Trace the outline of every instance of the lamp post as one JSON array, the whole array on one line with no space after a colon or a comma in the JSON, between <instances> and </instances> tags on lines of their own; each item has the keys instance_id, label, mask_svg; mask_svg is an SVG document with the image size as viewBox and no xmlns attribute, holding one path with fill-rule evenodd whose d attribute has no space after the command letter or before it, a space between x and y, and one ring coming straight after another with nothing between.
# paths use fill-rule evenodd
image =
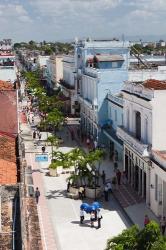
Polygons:
<instances>
[{"instance_id":1,"label":"lamp post","mask_svg":"<svg viewBox=\"0 0 166 250\"><path fill-rule=\"evenodd\" d=\"M99 160L98 167L99 168L95 169L95 197L94 201L96 201L97 197L96 198L97 195L96 193L97 189L96 191L98 183L97 180L97 176L99 179L99 174L100 166L101 162Z\"/></svg>"}]
</instances>

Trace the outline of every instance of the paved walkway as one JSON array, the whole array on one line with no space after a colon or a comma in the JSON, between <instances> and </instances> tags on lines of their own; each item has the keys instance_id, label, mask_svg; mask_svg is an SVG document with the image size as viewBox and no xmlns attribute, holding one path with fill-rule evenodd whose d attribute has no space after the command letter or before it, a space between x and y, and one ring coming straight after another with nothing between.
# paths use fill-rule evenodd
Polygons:
<instances>
[{"instance_id":1,"label":"paved walkway","mask_svg":"<svg viewBox=\"0 0 166 250\"><path fill-rule=\"evenodd\" d=\"M86 224L80 227L79 222L79 208L81 203L80 199L76 201L66 198L66 181L67 175L62 175L59 177L51 177L47 175L49 162L47 163L39 163L35 162L35 152L41 151L41 147L35 147L32 138L32 132L29 126L23 123L21 129L23 130L22 135L25 139L26 156L27 164L32 166L33 170L33 178L35 187L38 186L41 193L38 208L41 229L44 249L49 250L59 249L62 250L100 250L105 248L108 237L109 238L120 233L121 231L129 226L129 222L114 198L111 196L108 204L101 200L103 208L102 211L103 217L102 224L102 228L98 230L90 228L89 215L86 215ZM75 141L68 140L65 144L60 147L59 150L66 152L77 146ZM51 147L46 147L46 151L51 152ZM46 137L46 133L42 135ZM62 136L65 136L65 131Z\"/></svg>"},{"instance_id":2,"label":"paved walkway","mask_svg":"<svg viewBox=\"0 0 166 250\"><path fill-rule=\"evenodd\" d=\"M115 199L111 194L110 198L110 202L106 203L101 198L103 219L102 222L102 228L98 230L90 228L89 215L86 215L86 223L82 226L79 225L79 209L81 201L77 200L77 201L66 198L66 181L67 175L62 175L59 177L51 177L47 175L50 158L48 163L39 163L35 162L35 152L41 152L41 146L34 146L34 143L32 139L32 128L23 122L20 130L23 130L22 136L26 139L26 157L28 164L33 167L33 178L35 187L39 187L41 194L38 209L44 249L49 250L59 249L62 250L100 250L105 248L107 239L120 233L125 228L129 227L130 222ZM151 215L148 217L153 218L153 215L147 207L146 207L144 202L139 204L130 203L130 199L125 205L121 204L125 209L126 213L131 217L133 221L142 227L145 213ZM78 142L70 140L67 136L66 128L60 135L64 139L65 143L58 150L65 152L67 152L73 148L78 147ZM104 170L108 179L115 175L113 168L113 163L107 158L101 163L101 171ZM48 134L43 131L42 136L43 141L47 138ZM122 185L118 191L119 193L125 189ZM51 147L46 147L46 151L51 152ZM36 116L35 123L38 123L38 118ZM86 145L80 145L84 147ZM133 196L131 200L133 201Z\"/></svg>"}]
</instances>

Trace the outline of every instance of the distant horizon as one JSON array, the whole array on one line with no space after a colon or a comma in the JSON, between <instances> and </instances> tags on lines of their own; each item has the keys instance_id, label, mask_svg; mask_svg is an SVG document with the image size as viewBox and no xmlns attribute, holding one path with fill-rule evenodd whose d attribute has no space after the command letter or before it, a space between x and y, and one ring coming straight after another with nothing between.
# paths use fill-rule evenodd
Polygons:
<instances>
[{"instance_id":1,"label":"distant horizon","mask_svg":"<svg viewBox=\"0 0 166 250\"><path fill-rule=\"evenodd\" d=\"M93 40L111 40L115 38L115 39L119 39L121 41L129 41L133 42L137 41L148 42L159 42L157 41L162 40L166 41L166 34L164 35L142 35L131 36L125 35L117 36L113 36L109 38L107 37L92 37L90 36L84 37L66 38L59 40L46 40L48 39L38 40L30 39L25 41L21 40L22 41L15 41L11 38L13 43L15 43L28 42L32 40L38 43L45 41L48 43L51 42L55 43L57 42L61 42L63 43L68 42L70 43L75 41L75 38L78 38L80 40L84 40L88 38L91 38ZM2 36L1 39L3 39Z\"/></svg>"}]
</instances>

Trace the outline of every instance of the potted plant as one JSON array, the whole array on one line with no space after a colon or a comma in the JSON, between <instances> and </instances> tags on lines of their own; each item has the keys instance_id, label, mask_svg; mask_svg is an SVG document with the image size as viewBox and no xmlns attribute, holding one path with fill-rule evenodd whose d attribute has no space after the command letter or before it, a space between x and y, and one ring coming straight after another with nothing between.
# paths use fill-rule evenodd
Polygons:
<instances>
[{"instance_id":1,"label":"potted plant","mask_svg":"<svg viewBox=\"0 0 166 250\"><path fill-rule=\"evenodd\" d=\"M58 166L57 162L52 162L49 166L49 170L50 176L58 176L58 171L57 173Z\"/></svg>"}]
</instances>

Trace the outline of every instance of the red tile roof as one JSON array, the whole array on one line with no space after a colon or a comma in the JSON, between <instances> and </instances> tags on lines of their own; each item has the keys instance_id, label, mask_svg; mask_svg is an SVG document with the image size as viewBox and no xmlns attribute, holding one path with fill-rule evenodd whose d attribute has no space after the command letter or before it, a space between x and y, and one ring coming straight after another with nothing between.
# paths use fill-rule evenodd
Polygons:
<instances>
[{"instance_id":1,"label":"red tile roof","mask_svg":"<svg viewBox=\"0 0 166 250\"><path fill-rule=\"evenodd\" d=\"M0 90L12 90L13 88L12 84L8 82L0 80Z\"/></svg>"},{"instance_id":2,"label":"red tile roof","mask_svg":"<svg viewBox=\"0 0 166 250\"><path fill-rule=\"evenodd\" d=\"M150 80L145 81L143 84L145 88L148 88L156 90L166 90L166 81L162 81L153 79L148 79Z\"/></svg>"},{"instance_id":3,"label":"red tile roof","mask_svg":"<svg viewBox=\"0 0 166 250\"><path fill-rule=\"evenodd\" d=\"M0 131L0 185L5 184L16 184L17 182L17 173L16 156L16 141L15 137L3 134Z\"/></svg>"},{"instance_id":4,"label":"red tile roof","mask_svg":"<svg viewBox=\"0 0 166 250\"><path fill-rule=\"evenodd\" d=\"M18 132L18 126L17 107L17 94L16 90L0 90L0 127L0 131L2 131L13 134L17 134Z\"/></svg>"}]
</instances>

